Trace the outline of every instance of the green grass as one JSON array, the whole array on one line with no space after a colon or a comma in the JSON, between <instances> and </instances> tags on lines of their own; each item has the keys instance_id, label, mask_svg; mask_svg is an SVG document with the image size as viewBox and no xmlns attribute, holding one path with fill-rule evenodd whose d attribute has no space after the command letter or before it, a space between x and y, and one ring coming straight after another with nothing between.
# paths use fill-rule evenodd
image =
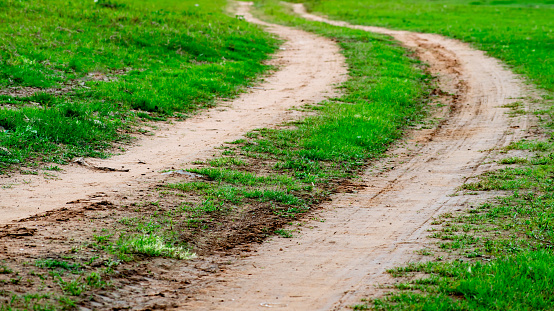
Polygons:
<instances>
[{"instance_id":1,"label":"green grass","mask_svg":"<svg viewBox=\"0 0 554 311\"><path fill-rule=\"evenodd\" d=\"M551 293L554 286L554 269L550 268L554 256L551 251L540 251L524 252L511 256L504 256L490 262L477 262L473 263L456 261L447 263L433 262L422 264L414 264L392 272L397 275L412 273L425 273L424 278L420 277L405 283L396 284L396 287L404 290L402 293L376 300L373 307L378 310L551 310L554 306L554 298Z\"/></svg>"},{"instance_id":2,"label":"green grass","mask_svg":"<svg viewBox=\"0 0 554 311\"><path fill-rule=\"evenodd\" d=\"M156 116L183 115L214 104L216 98L233 97L268 67L261 64L276 47L277 41L257 27L222 13L227 3L222 0L205 1L195 7L196 1L165 0L161 1L131 0L103 1L6 1L0 2L0 17L4 22L0 27L0 170L15 164L33 165L36 161L63 163L76 156L105 157L113 142L128 140L127 132L136 130L136 122L141 119L156 120Z\"/></svg>"},{"instance_id":3,"label":"green grass","mask_svg":"<svg viewBox=\"0 0 554 311\"><path fill-rule=\"evenodd\" d=\"M292 232L289 230L283 229L279 229L275 231L276 234L284 238L292 238L294 237Z\"/></svg>"},{"instance_id":4,"label":"green grass","mask_svg":"<svg viewBox=\"0 0 554 311\"><path fill-rule=\"evenodd\" d=\"M174 245L162 237L154 234L139 234L141 235L136 235L129 238L121 238L117 243L118 251L129 254L135 253L138 254L142 254L154 257L163 257L174 258L184 260L194 258L196 255L184 247Z\"/></svg>"},{"instance_id":5,"label":"green grass","mask_svg":"<svg viewBox=\"0 0 554 311\"><path fill-rule=\"evenodd\" d=\"M131 218L127 217L119 219L118 223L125 226L125 230L121 231L117 236L113 234L97 235L93 235L94 243L89 245L91 248L104 251L109 254L115 256L120 260L125 261L132 261L137 259L134 255L143 255L151 257L162 257L180 259L184 260L197 257L184 243L178 241L177 232L173 231L174 221L170 218L171 214L158 213L154 213L154 215ZM103 232L109 232L104 227ZM152 204L157 205L154 201Z\"/></svg>"},{"instance_id":6,"label":"green grass","mask_svg":"<svg viewBox=\"0 0 554 311\"><path fill-rule=\"evenodd\" d=\"M380 0L306 0L309 10L327 15L332 19L345 20L355 24L382 26L390 28L438 33L472 43L477 48L485 51L509 65L517 72L525 75L535 84L549 91L554 91L554 25L554 2L547 0L509 0L505 1L487 0L445 0L439 1L405 0L396 1Z\"/></svg>"},{"instance_id":7,"label":"green grass","mask_svg":"<svg viewBox=\"0 0 554 311\"><path fill-rule=\"evenodd\" d=\"M47 258L48 259L42 259L36 260L35 265L36 266L41 268L58 269L72 271L77 271L81 268L80 267L79 265L66 262L66 261Z\"/></svg>"},{"instance_id":8,"label":"green grass","mask_svg":"<svg viewBox=\"0 0 554 311\"><path fill-rule=\"evenodd\" d=\"M6 290L0 290L0 310L73 310L78 300L94 289L107 289L112 285L106 279L109 270L98 268L103 262L95 263L98 256L93 257L86 261L82 258L74 258L77 256L65 254L63 260L50 258L36 259L31 269L23 269L30 264L26 261L18 265L18 271L4 266L4 274L11 274L9 280L3 279L0 282ZM14 286L23 286L24 291L12 291ZM103 265L108 266L108 262L104 260Z\"/></svg>"},{"instance_id":9,"label":"green grass","mask_svg":"<svg viewBox=\"0 0 554 311\"><path fill-rule=\"evenodd\" d=\"M19 295L15 294L11 295L9 303L0 305L0 310L3 311L34 310L46 311L67 310L72 310L75 306L75 302L69 298L64 296L58 297L54 297L50 294L38 293L33 294L23 294Z\"/></svg>"},{"instance_id":10,"label":"green grass","mask_svg":"<svg viewBox=\"0 0 554 311\"><path fill-rule=\"evenodd\" d=\"M255 174L222 168L223 169L213 168L199 168L197 169L191 169L187 171L205 176L216 181L223 181L232 184L240 184L252 186L263 184L277 184L294 187L295 181L290 177L281 175L263 176L256 176ZM210 161L210 165L217 166L222 166L223 163L227 162L232 164L238 160L232 161L223 160L226 158L221 158Z\"/></svg>"}]
</instances>

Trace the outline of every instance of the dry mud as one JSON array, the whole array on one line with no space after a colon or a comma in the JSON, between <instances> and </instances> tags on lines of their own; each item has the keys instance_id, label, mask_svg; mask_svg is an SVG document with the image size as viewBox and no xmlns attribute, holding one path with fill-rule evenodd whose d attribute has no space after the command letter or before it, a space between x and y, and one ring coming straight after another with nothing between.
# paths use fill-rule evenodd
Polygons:
<instances>
[{"instance_id":1,"label":"dry mud","mask_svg":"<svg viewBox=\"0 0 554 311\"><path fill-rule=\"evenodd\" d=\"M172 124L157 124L161 128L155 131L153 136L142 136L137 145L131 147L124 153L108 159L80 159L71 165L63 166L63 171L52 176L38 175L24 175L0 176L0 224L5 224L37 214L66 207L80 207L91 203L129 197L138 190L147 188L166 179L162 171L184 168L194 160L205 160L212 155L214 148L227 141L234 141L252 129L273 126L298 117L300 113L290 109L310 103L317 103L335 94L335 86L348 78L344 58L334 42L303 31L281 26L267 24L252 17L241 6L237 14L244 15L248 20L266 27L267 31L276 34L286 42L270 63L280 69L265 79L264 82L232 102L222 103L218 107L199 114L185 121Z\"/></svg>"},{"instance_id":2,"label":"dry mud","mask_svg":"<svg viewBox=\"0 0 554 311\"><path fill-rule=\"evenodd\" d=\"M294 5L295 12L307 19L347 27L389 35L417 53L418 57L430 65L430 71L438 76L442 97L447 107L437 128L413 132L406 142L391 152L389 158L365 173L362 180L367 187L357 193L336 194L318 215L324 222L316 220L307 223L297 237L292 239L275 239L259 246L255 255L237 261L220 278L226 282L213 282L203 294L188 301L181 309L200 310L261 310L269 307L281 310L341 310L359 302L362 295L377 296L384 292L378 284L389 284L394 281L385 273L386 269L421 259L413 252L422 248L430 241L426 238L433 219L442 213L469 209L476 198L456 194L456 189L470 178L493 168L494 150L528 135L532 128L530 117L509 118L503 106L525 98L526 91L517 77L496 60L464 43L437 35L388 30L383 28L351 25L306 13L302 4Z\"/></svg>"}]
</instances>

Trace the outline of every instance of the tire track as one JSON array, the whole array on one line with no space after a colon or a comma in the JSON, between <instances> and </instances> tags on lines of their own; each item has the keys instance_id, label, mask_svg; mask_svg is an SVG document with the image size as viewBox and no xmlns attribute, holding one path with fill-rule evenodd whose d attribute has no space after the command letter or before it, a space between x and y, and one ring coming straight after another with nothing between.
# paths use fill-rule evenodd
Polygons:
<instances>
[{"instance_id":1,"label":"tire track","mask_svg":"<svg viewBox=\"0 0 554 311\"><path fill-rule=\"evenodd\" d=\"M391 152L392 157L380 166L395 168L376 174L368 170L362 178L368 187L356 194L339 194L334 196L331 202L324 205L321 215L326 222L309 222L300 237L292 239L275 239L260 246L254 256L239 260L220 278L226 280L225 285L215 282L207 288L205 294L186 302L182 308L198 310L254 310L272 307L282 310L343 310L358 302L362 295L378 296L384 292L377 284L393 282L385 270L422 258L413 253L428 243L427 235L433 218L445 212L468 209L476 197L454 196L456 189L470 178L494 167L490 160L494 155L491 150L504 146L524 136L532 123L529 117L508 119L504 105L521 100L526 93L519 79L497 61L463 43L437 35L397 31L376 27L350 25L306 13L302 5L294 5L295 12L307 19L347 27L389 35L415 51L421 59L430 65L431 72L438 75L441 92L455 94L443 98L449 106L437 128L429 131L415 131L404 145Z\"/></svg>"},{"instance_id":2,"label":"tire track","mask_svg":"<svg viewBox=\"0 0 554 311\"><path fill-rule=\"evenodd\" d=\"M0 224L68 206L78 206L108 199L124 198L130 194L162 181L166 177L160 173L165 170L179 169L196 160L204 160L212 156L213 148L224 142L239 139L247 132L256 128L270 127L298 117L300 113L289 109L308 103L317 103L334 94L335 85L345 81L347 72L344 59L337 45L332 41L300 30L265 23L253 18L242 6L236 14L245 16L248 21L257 23L286 41L270 63L278 67L278 71L266 78L265 82L233 101L199 114L185 121L173 125L157 124L162 127L151 137L143 137L126 152L108 159L79 159L74 163L63 167L63 171L52 177L26 175L0 176Z\"/></svg>"}]
</instances>

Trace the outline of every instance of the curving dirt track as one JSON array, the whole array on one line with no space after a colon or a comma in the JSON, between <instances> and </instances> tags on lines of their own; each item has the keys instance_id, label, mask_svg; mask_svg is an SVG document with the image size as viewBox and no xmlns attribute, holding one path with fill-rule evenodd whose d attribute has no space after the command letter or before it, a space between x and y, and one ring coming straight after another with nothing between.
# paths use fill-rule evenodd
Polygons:
<instances>
[{"instance_id":1,"label":"curving dirt track","mask_svg":"<svg viewBox=\"0 0 554 311\"><path fill-rule=\"evenodd\" d=\"M248 20L267 27L267 31L274 33L286 41L282 49L270 63L279 67L278 71L266 78L265 82L233 101L173 125L158 124L161 128L155 131L153 136L139 139L138 144L124 153L105 160L99 159L85 159L64 167L55 177L27 175L0 176L0 225L40 213L65 207L68 202L75 206L106 200L115 200L159 182L165 178L160 171L182 168L194 160L206 160L213 152L213 148L224 142L239 139L245 133L256 128L269 127L297 117L299 113L289 109L307 103L320 102L335 92L335 85L344 81L347 73L343 57L335 43L330 40L302 31L276 25L270 25L252 18L241 6L237 14L245 15Z\"/></svg>"},{"instance_id":2,"label":"curving dirt track","mask_svg":"<svg viewBox=\"0 0 554 311\"><path fill-rule=\"evenodd\" d=\"M392 282L385 270L420 258L414 252L429 243L427 230L432 227L432 219L445 212L467 209L475 197L453 195L458 187L472 177L492 168L493 150L525 136L531 127L532 120L527 117L509 118L503 105L522 100L526 93L519 79L497 61L463 43L437 35L388 30L382 28L350 25L306 13L302 5L294 5L294 11L307 19L389 35L415 51L419 57L430 65L431 73L438 74L441 91L455 95L442 97L447 107L438 126L431 130L414 131L404 145L391 152L391 158L376 166L381 172L367 171L362 179L367 188L355 194L337 194L324 206L319 216L326 221L309 221L299 236L292 239L275 239L258 247L255 255L238 261L207 288L204 294L184 303L182 309L201 310L253 310L269 308L284 310L343 310L358 302L362 295L378 296L384 291L376 285Z\"/></svg>"}]
</instances>

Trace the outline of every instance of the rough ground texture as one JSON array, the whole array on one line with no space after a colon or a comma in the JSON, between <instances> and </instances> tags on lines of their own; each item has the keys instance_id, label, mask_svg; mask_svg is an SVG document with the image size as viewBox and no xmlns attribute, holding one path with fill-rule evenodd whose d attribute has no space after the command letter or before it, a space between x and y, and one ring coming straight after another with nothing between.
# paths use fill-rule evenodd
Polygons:
<instances>
[{"instance_id":1,"label":"rough ground texture","mask_svg":"<svg viewBox=\"0 0 554 311\"><path fill-rule=\"evenodd\" d=\"M224 142L239 139L244 133L256 128L269 127L298 117L298 113L289 109L308 103L317 103L334 93L334 85L345 81L347 71L342 54L332 41L302 31L276 25L268 25L247 15L249 20L268 27L267 31L274 33L286 41L282 49L271 63L281 69L265 79L262 84L236 99L185 121L170 125L161 124L153 136L140 138L138 145L128 148L127 152L108 159L80 159L72 165L63 167L63 171L52 176L38 175L26 175L0 176L0 224L27 217L39 213L65 207L67 202L77 202L90 203L118 197L123 197L157 183L165 178L161 171L182 168L193 161L206 159L213 153L213 149ZM239 11L240 16L247 14Z\"/></svg>"},{"instance_id":2,"label":"rough ground texture","mask_svg":"<svg viewBox=\"0 0 554 311\"><path fill-rule=\"evenodd\" d=\"M437 128L414 132L404 145L391 152L391 158L370 170L361 178L367 187L354 194L337 194L323 208L319 215L325 222L315 221L307 224L299 237L292 239L278 239L265 243L256 249L256 255L238 261L222 276L226 283L214 282L204 294L187 303L187 308L198 310L252 310L272 307L284 310L340 310L357 303L362 295L377 296L383 292L377 285L392 282L385 270L420 258L414 252L429 243L427 229L432 228L432 220L442 213L471 208L469 201L475 202L475 197L455 196L456 189L470 178L492 168L493 151L529 134L531 127L529 117L509 118L502 106L521 100L526 94L520 81L497 61L463 43L436 35L387 30L382 28L357 26L329 20L306 13L302 5L294 5L295 12L308 19L348 27L390 35L408 47L415 50L421 59L429 64L431 73L438 74L443 101L448 105Z\"/></svg>"}]
</instances>

